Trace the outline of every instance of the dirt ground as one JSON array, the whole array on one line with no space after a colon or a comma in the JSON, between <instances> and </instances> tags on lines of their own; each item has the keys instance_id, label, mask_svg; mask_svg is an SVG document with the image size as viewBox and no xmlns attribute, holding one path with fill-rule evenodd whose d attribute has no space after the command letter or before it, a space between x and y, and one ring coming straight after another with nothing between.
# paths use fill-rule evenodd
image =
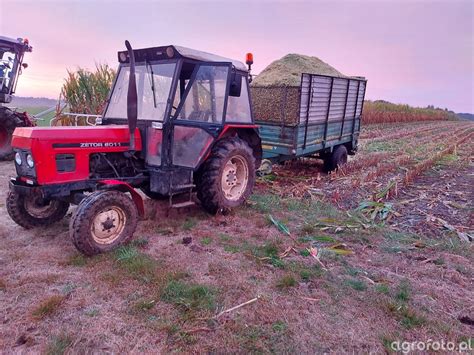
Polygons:
<instances>
[{"instance_id":1,"label":"dirt ground","mask_svg":"<svg viewBox=\"0 0 474 355\"><path fill-rule=\"evenodd\" d=\"M166 217L164 204L147 199L147 219L140 222L132 243L114 253L86 259L77 252L69 239L68 225L73 206L64 220L47 228L25 231L9 218L4 203L8 189L6 181L15 174L12 162L0 162L0 179L5 182L0 190L0 348L4 353L149 352L258 352L293 353L390 352L390 343L397 341L450 341L474 345L473 189L474 171L473 124L437 122L433 123L366 128L360 151L340 173L329 175L323 174L319 160L308 160L276 167L274 173L259 179L255 192L248 204L225 215L209 216L196 207ZM248 301L252 302L229 312L222 312Z\"/></svg>"}]
</instances>

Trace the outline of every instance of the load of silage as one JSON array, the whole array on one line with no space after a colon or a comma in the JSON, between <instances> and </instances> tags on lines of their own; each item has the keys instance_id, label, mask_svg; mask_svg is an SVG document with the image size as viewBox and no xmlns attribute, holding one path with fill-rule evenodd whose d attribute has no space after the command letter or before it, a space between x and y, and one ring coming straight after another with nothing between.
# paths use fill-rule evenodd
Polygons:
<instances>
[{"instance_id":1,"label":"load of silage","mask_svg":"<svg viewBox=\"0 0 474 355\"><path fill-rule=\"evenodd\" d=\"M294 125L298 124L300 100L300 95L299 91L301 82L301 77L302 73L326 75L341 77L346 77L333 67L317 58L304 55L294 54L288 54L282 58L273 62L262 71L253 81L251 85L251 89L253 108L256 121L262 121L278 123L283 123L287 125Z\"/></svg>"}]
</instances>

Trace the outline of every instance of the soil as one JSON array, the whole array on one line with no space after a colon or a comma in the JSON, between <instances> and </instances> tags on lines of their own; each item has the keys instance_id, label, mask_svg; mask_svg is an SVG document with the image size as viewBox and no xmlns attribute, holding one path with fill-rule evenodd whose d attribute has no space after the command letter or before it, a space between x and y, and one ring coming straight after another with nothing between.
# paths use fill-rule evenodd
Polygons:
<instances>
[{"instance_id":1,"label":"soil","mask_svg":"<svg viewBox=\"0 0 474 355\"><path fill-rule=\"evenodd\" d=\"M393 341L452 341L458 344L473 338L474 257L473 243L461 240L456 231L468 233L473 230L472 209L472 140L419 174L411 183L399 187L398 194L383 201L392 203L396 212L388 220L373 220L354 210L358 202L384 185L392 172L360 186L353 184L368 168L356 162L371 161L370 167L380 164L373 155L390 151L390 160L399 156L392 149L409 146L402 136L381 145L362 140L361 150L350 162L353 169L333 175L324 174L319 160L304 161L277 167L274 174L260 179L248 204L226 215L210 216L197 207L166 215L166 202L147 200L147 218L140 222L132 244L125 252L137 253L135 264L125 264L120 253L111 253L91 258L80 256L69 238L68 226L73 207L61 222L46 228L23 230L8 217L4 204L0 203L0 350L5 353L42 352L257 352L297 353L386 352ZM186 292L171 300L165 291L176 282L200 286L191 293L195 302L184 303ZM5 182L0 191L0 201L5 201L8 179L16 174L12 162L0 162L0 179ZM447 130L433 122L433 129L416 136L407 135L414 146ZM223 311L257 297L256 301L215 318ZM432 153L420 149L413 149L413 156L423 160ZM427 219L425 213L447 222L455 231L446 229L438 220ZM346 186L353 186L350 196L339 198ZM377 127L378 133L393 132L393 127ZM209 306L200 308L197 301L209 300ZM363 133L370 137L370 127ZM311 256L317 250L317 259Z\"/></svg>"}]
</instances>

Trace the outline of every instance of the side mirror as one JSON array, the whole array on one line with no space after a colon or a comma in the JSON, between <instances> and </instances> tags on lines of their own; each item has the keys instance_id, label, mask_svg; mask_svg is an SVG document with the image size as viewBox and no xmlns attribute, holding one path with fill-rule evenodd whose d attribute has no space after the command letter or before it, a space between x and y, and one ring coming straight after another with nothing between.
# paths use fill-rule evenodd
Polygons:
<instances>
[{"instance_id":1,"label":"side mirror","mask_svg":"<svg viewBox=\"0 0 474 355\"><path fill-rule=\"evenodd\" d=\"M27 63L23 63L22 66L24 69L28 68L28 64Z\"/></svg>"},{"instance_id":2,"label":"side mirror","mask_svg":"<svg viewBox=\"0 0 474 355\"><path fill-rule=\"evenodd\" d=\"M232 80L230 84L229 96L240 97L241 93L242 83L242 75L238 74L235 71L232 75Z\"/></svg>"}]
</instances>

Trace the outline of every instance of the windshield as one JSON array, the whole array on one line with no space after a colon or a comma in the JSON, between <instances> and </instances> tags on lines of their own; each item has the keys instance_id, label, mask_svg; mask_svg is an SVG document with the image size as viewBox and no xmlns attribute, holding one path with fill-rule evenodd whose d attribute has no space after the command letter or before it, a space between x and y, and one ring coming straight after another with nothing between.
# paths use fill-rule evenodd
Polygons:
<instances>
[{"instance_id":1,"label":"windshield","mask_svg":"<svg viewBox=\"0 0 474 355\"><path fill-rule=\"evenodd\" d=\"M151 64L136 65L136 73L138 100L138 119L158 121L163 121L171 88L173 78L176 66L176 62L171 63ZM121 66L116 83L113 90L107 110L105 114L105 118L127 118L127 97L130 67Z\"/></svg>"},{"instance_id":2,"label":"windshield","mask_svg":"<svg viewBox=\"0 0 474 355\"><path fill-rule=\"evenodd\" d=\"M13 81L14 77L15 62L16 54L10 49L0 47L0 92L8 92L8 89Z\"/></svg>"}]
</instances>

